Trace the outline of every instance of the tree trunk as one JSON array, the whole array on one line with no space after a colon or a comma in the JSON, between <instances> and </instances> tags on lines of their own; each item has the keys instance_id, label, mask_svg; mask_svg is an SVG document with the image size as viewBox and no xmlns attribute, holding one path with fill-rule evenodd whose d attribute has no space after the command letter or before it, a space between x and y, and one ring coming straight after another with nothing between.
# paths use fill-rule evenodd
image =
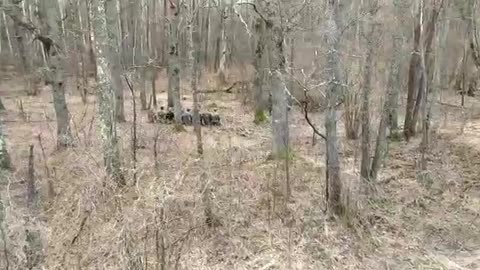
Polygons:
<instances>
[{"instance_id":1,"label":"tree trunk","mask_svg":"<svg viewBox=\"0 0 480 270\"><path fill-rule=\"evenodd\" d=\"M175 117L175 121L177 125L181 125L181 110L182 112L180 97L180 70L178 40L178 30L180 18L180 3L178 0L174 2L176 3L170 2L169 11L168 15L169 15L170 30L169 35L169 66L168 70L169 76L168 87L169 91L168 106L173 107L170 105L173 105Z\"/></svg>"},{"instance_id":2,"label":"tree trunk","mask_svg":"<svg viewBox=\"0 0 480 270\"><path fill-rule=\"evenodd\" d=\"M163 36L162 43L162 66L166 67L168 63L168 43L165 41L168 40L168 31L169 33L168 27L168 23L167 18L168 14L168 10L167 1L169 0L164 0L163 2L164 6L163 4L164 17L162 21L162 26L163 33L162 38Z\"/></svg>"},{"instance_id":3,"label":"tree trunk","mask_svg":"<svg viewBox=\"0 0 480 270\"><path fill-rule=\"evenodd\" d=\"M94 9L94 20L95 42L98 60L97 71L99 78L99 89L98 91L101 133L103 143L104 161L107 173L119 185L125 185L126 183L121 170L121 165L116 126L115 102L116 94L112 82L112 76L113 72L110 69L109 63L113 63L118 56L112 48L117 46L117 42L109 36L112 24L112 17L108 18L111 13L116 11L116 2L111 0L98 0Z\"/></svg>"},{"instance_id":4,"label":"tree trunk","mask_svg":"<svg viewBox=\"0 0 480 270\"><path fill-rule=\"evenodd\" d=\"M6 35L9 47L9 52L12 57L14 56L13 47L12 43L11 36L7 21L5 12L2 12L2 16L5 28Z\"/></svg>"},{"instance_id":5,"label":"tree trunk","mask_svg":"<svg viewBox=\"0 0 480 270\"><path fill-rule=\"evenodd\" d=\"M31 59L32 61L32 55L30 49L27 45L27 36L26 34L17 22L14 21L13 28L14 26L14 33L17 41L18 55L20 59L21 68L24 78L26 86L27 94L34 96L38 94L38 89L34 79L33 69ZM13 11L19 15L15 15L21 17L23 16L22 8L19 3L13 5L12 13Z\"/></svg>"},{"instance_id":6,"label":"tree trunk","mask_svg":"<svg viewBox=\"0 0 480 270\"><path fill-rule=\"evenodd\" d=\"M328 48L327 57L327 69L328 83L326 96L327 102L327 111L325 119L326 138L326 164L327 168L326 173L326 196L329 211L337 215L343 215L346 210L341 200L342 186L340 175L340 167L337 132L337 116L336 107L338 95L341 91L341 82L340 61L338 53L340 35L338 27L340 18L338 12L338 0L330 0L327 6L327 22L328 28L326 32L326 39Z\"/></svg>"},{"instance_id":7,"label":"tree trunk","mask_svg":"<svg viewBox=\"0 0 480 270\"><path fill-rule=\"evenodd\" d=\"M418 116L426 94L422 90L423 80L431 81L433 78L433 73L428 70L428 65L426 72L427 77L423 77L423 74L421 70L421 62L420 49L422 45L424 49L426 63L431 64L433 60L433 51L432 46L435 35L436 28L436 24L439 13L443 7L443 4L434 4L434 5L424 33L420 28L423 23L423 15L422 20L415 23L414 36L414 52L411 57L409 75L407 104L404 128L404 134L407 141L413 136L415 135ZM419 14L423 14L423 10L419 10ZM424 43L421 45L422 39L425 37Z\"/></svg>"},{"instance_id":8,"label":"tree trunk","mask_svg":"<svg viewBox=\"0 0 480 270\"><path fill-rule=\"evenodd\" d=\"M203 150L202 135L200 121L200 112L198 96L199 67L200 55L200 50L194 44L199 44L200 40L198 25L199 27L199 17L198 12L195 12L195 0L193 2L192 11L191 11L194 17L191 24L190 28L191 32L189 36L189 41L190 59L192 71L191 80L191 86L193 93L193 119L194 131L196 136L197 144L197 153L202 156Z\"/></svg>"},{"instance_id":9,"label":"tree trunk","mask_svg":"<svg viewBox=\"0 0 480 270\"><path fill-rule=\"evenodd\" d=\"M419 52L420 46L421 38L420 24L417 22L415 22L414 31L414 47L413 52L411 56L410 61L408 80L408 91L404 127L404 135L407 142L411 137L415 135L415 131L414 114L415 102L418 95L419 86L421 83L420 60Z\"/></svg>"},{"instance_id":10,"label":"tree trunk","mask_svg":"<svg viewBox=\"0 0 480 270\"><path fill-rule=\"evenodd\" d=\"M378 128L378 132L376 141L375 152L371 165L371 168L369 172L368 179L371 183L376 182L381 163L385 157L386 151L386 133L388 124L388 120L391 115L392 110L388 107L394 102L396 102L392 96L392 92L397 91L392 88L394 82L391 80L395 80L396 72L398 72L398 67L396 67L398 58L395 56L393 56L392 63L389 80L385 97L384 103L382 107L380 123ZM377 43L373 44L371 43L376 39L374 35L375 31L374 26L372 26L371 31L367 39L367 43L369 47L376 47ZM367 65L372 65L372 60L367 55ZM374 54L373 48L368 50L368 55L369 53L371 57ZM394 45L395 46L398 51L398 46ZM364 74L367 75L367 70ZM394 42L396 41L394 38Z\"/></svg>"},{"instance_id":11,"label":"tree trunk","mask_svg":"<svg viewBox=\"0 0 480 270\"><path fill-rule=\"evenodd\" d=\"M209 65L208 58L209 35L210 35L210 12L211 6L210 8L211 2L209 1L207 1L207 13L206 15L204 27L205 27L204 34L203 36L205 37L204 42L204 58L203 62L206 69L208 70Z\"/></svg>"},{"instance_id":12,"label":"tree trunk","mask_svg":"<svg viewBox=\"0 0 480 270\"><path fill-rule=\"evenodd\" d=\"M108 31L109 44L112 44L109 50L110 57L109 58L109 65L111 74L112 82L114 89L116 98L115 105L115 110L116 120L119 122L124 122L126 121L124 109L124 99L122 74L122 68L121 63L119 46L118 27L118 20L117 1L111 0L107 0L107 5L111 5L111 8L106 9L107 14L106 20Z\"/></svg>"},{"instance_id":13,"label":"tree trunk","mask_svg":"<svg viewBox=\"0 0 480 270\"><path fill-rule=\"evenodd\" d=\"M221 6L220 17L219 28L220 28L219 32L220 32L217 43L218 47L217 48L216 57L215 70L218 74L218 81L221 85L225 85L226 83L225 70L226 66L227 44L226 23L227 15L227 8L223 2Z\"/></svg>"},{"instance_id":14,"label":"tree trunk","mask_svg":"<svg viewBox=\"0 0 480 270\"><path fill-rule=\"evenodd\" d=\"M272 96L272 157L275 159L280 159L287 158L289 143L289 131L287 113L287 90L284 77L286 72L286 61L284 47L284 33L279 23L274 23L268 22L266 30L271 36L271 42L273 50L274 50L271 64Z\"/></svg>"},{"instance_id":15,"label":"tree trunk","mask_svg":"<svg viewBox=\"0 0 480 270\"><path fill-rule=\"evenodd\" d=\"M138 84L140 94L141 110L147 110L147 105L146 82L147 78L148 80L149 68L145 66L147 65L147 58L144 43L143 45L145 33L142 31L137 30L139 29L143 29L144 25L142 24L143 20L143 10L135 11L134 15L135 14L140 14L135 16L135 21L134 25L130 25L130 27L133 27L134 43L134 64L137 76ZM131 8L139 9L139 8L143 7L143 0L140 4L134 5L136 3L131 3ZM156 107L156 98L153 103ZM128 48L128 45L124 45L125 48ZM132 35L132 33L129 34Z\"/></svg>"},{"instance_id":16,"label":"tree trunk","mask_svg":"<svg viewBox=\"0 0 480 270\"><path fill-rule=\"evenodd\" d=\"M151 68L150 66L151 83L152 99L154 108L157 108L157 99L156 88L157 70L154 63L153 62ZM169 103L169 107L171 107L170 105ZM169 96L170 98L170 95ZM172 97L173 99L173 96Z\"/></svg>"},{"instance_id":17,"label":"tree trunk","mask_svg":"<svg viewBox=\"0 0 480 270\"><path fill-rule=\"evenodd\" d=\"M398 137L399 130L398 119L398 115L399 99L401 84L401 76L400 72L401 68L400 66L401 60L401 49L403 41L402 35L395 32L391 34L392 42L392 56L390 62L390 71L387 84L388 92L387 98L388 102L386 108L388 111L387 125L390 126L390 136L393 138ZM399 24L401 23L401 15L402 11L398 1L394 2L395 8L395 22Z\"/></svg>"},{"instance_id":18,"label":"tree trunk","mask_svg":"<svg viewBox=\"0 0 480 270\"><path fill-rule=\"evenodd\" d=\"M362 111L362 138L361 147L362 151L361 168L360 172L363 181L370 182L370 168L371 164L370 155L370 115L369 110L370 102L370 94L372 90L372 84L371 80L372 74L372 70L374 67L374 53L377 45L374 41L375 37L375 28L376 26L373 18L376 12L377 7L376 0L370 0L369 22L370 30L366 37L367 50L363 76Z\"/></svg>"},{"instance_id":19,"label":"tree trunk","mask_svg":"<svg viewBox=\"0 0 480 270\"><path fill-rule=\"evenodd\" d=\"M2 101L1 96L0 99L0 111L2 111L6 110L6 109Z\"/></svg>"},{"instance_id":20,"label":"tree trunk","mask_svg":"<svg viewBox=\"0 0 480 270\"><path fill-rule=\"evenodd\" d=\"M138 77L139 81L139 87L140 95L141 109L143 110L147 110L147 106L146 87L146 72L147 68L143 67L139 69L139 73Z\"/></svg>"},{"instance_id":21,"label":"tree trunk","mask_svg":"<svg viewBox=\"0 0 480 270\"><path fill-rule=\"evenodd\" d=\"M267 118L266 113L267 107L267 103L265 91L264 92L265 86L264 82L265 76L265 54L264 56L265 48L266 37L265 30L265 23L262 19L258 18L255 25L255 32L257 40L256 45L254 61L255 73L254 83L255 103L255 109L254 122L258 124L264 122Z\"/></svg>"},{"instance_id":22,"label":"tree trunk","mask_svg":"<svg viewBox=\"0 0 480 270\"><path fill-rule=\"evenodd\" d=\"M93 70L95 79L96 81L98 79L97 68L97 62L94 50L93 37L93 31L91 21L92 16L92 12L91 10L92 0L85 0L86 7L87 13L87 35L88 51L89 59L91 67L91 70Z\"/></svg>"},{"instance_id":23,"label":"tree trunk","mask_svg":"<svg viewBox=\"0 0 480 270\"><path fill-rule=\"evenodd\" d=\"M400 62L401 56L400 52L401 44L403 40L400 35L396 34L392 34L392 40L393 44L392 48L393 52L390 64L390 72L388 82L388 95L387 97L388 103L387 107L388 111L388 124L390 127L390 133L392 137L397 136L399 127L398 126L398 105L400 90L400 82L401 78L400 71Z\"/></svg>"},{"instance_id":24,"label":"tree trunk","mask_svg":"<svg viewBox=\"0 0 480 270\"><path fill-rule=\"evenodd\" d=\"M11 160L9 154L7 150L6 137L5 139L4 128L3 123L0 122L0 170L10 170L12 167ZM0 174L2 173L4 172L0 172Z\"/></svg>"},{"instance_id":25,"label":"tree trunk","mask_svg":"<svg viewBox=\"0 0 480 270\"><path fill-rule=\"evenodd\" d=\"M50 83L52 87L53 100L57 123L57 147L61 148L73 145L73 139L70 127L70 116L65 97L66 73L64 69L65 63L65 54L61 50L61 46L59 46L62 35L59 22L61 20L58 3L56 0L49 0L47 1L42 1L43 10L45 15L43 19L46 23L49 36L52 37L55 43L47 52L47 62L48 66L47 79L46 81Z\"/></svg>"},{"instance_id":26,"label":"tree trunk","mask_svg":"<svg viewBox=\"0 0 480 270\"><path fill-rule=\"evenodd\" d=\"M435 60L433 46L433 41L435 37L437 20L440 10L442 6L438 6L434 4L431 14L425 29L423 27L423 19L420 23L422 24L420 37L425 39L424 43L420 43L420 47L422 54L424 55L420 54L420 65L419 69L420 75L420 82L416 101L413 114L413 136L416 132L416 127L418 119L418 115L424 111L425 102L427 98L429 91L428 87L433 80L433 69ZM425 70L422 69L422 63L425 67ZM423 112L422 114L422 121L424 120L423 117ZM423 87L425 83L426 87ZM423 17L424 15L420 16Z\"/></svg>"}]
</instances>

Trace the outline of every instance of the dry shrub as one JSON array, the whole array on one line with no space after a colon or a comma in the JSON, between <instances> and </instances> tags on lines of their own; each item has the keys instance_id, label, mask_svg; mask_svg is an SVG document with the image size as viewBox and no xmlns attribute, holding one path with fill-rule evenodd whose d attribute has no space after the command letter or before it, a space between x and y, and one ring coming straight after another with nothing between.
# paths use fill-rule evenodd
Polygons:
<instances>
[{"instance_id":1,"label":"dry shrub","mask_svg":"<svg viewBox=\"0 0 480 270\"><path fill-rule=\"evenodd\" d=\"M356 175L344 172L341 175L342 182L341 199L345 212L345 219L349 224L353 222L357 219L359 214L362 212L364 196L365 185L360 179L360 175Z\"/></svg>"},{"instance_id":2,"label":"dry shrub","mask_svg":"<svg viewBox=\"0 0 480 270\"><path fill-rule=\"evenodd\" d=\"M345 130L347 139L354 140L359 139L359 134L361 119L361 115L360 92L353 90L351 91L347 91L344 96L344 118Z\"/></svg>"}]
</instances>

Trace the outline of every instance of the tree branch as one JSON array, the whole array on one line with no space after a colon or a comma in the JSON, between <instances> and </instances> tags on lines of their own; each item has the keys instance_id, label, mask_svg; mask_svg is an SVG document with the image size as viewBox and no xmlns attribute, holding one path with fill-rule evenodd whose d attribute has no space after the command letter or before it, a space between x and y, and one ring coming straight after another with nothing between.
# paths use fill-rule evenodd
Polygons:
<instances>
[{"instance_id":1,"label":"tree branch","mask_svg":"<svg viewBox=\"0 0 480 270\"><path fill-rule=\"evenodd\" d=\"M315 133L316 134L326 141L327 139L325 135L321 133L311 121L309 118L308 113L308 103L306 100L302 102L303 104L303 111L305 119L309 125ZM307 93L308 92L304 91L305 97L307 97Z\"/></svg>"},{"instance_id":2,"label":"tree branch","mask_svg":"<svg viewBox=\"0 0 480 270\"><path fill-rule=\"evenodd\" d=\"M243 4L252 6L255 12L260 16L263 21L266 21L264 22L268 24L267 25L271 24L273 23L269 20L260 12L259 11L257 7L254 3L244 2L239 2L241 3L236 3L237 5L241 5Z\"/></svg>"}]
</instances>

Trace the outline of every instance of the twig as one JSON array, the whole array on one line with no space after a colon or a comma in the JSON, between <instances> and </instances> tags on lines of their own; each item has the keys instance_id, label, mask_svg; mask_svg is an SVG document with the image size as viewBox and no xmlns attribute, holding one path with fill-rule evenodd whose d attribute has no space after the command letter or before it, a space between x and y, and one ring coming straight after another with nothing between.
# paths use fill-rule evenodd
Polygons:
<instances>
[{"instance_id":1,"label":"twig","mask_svg":"<svg viewBox=\"0 0 480 270\"><path fill-rule=\"evenodd\" d=\"M244 2L240 2L242 3L237 3L237 5L239 5L243 4L252 6L254 10L261 18L268 25L270 24L271 26L272 22L271 21L265 18L263 14L258 11L260 10L258 10L256 5L254 3Z\"/></svg>"},{"instance_id":2,"label":"twig","mask_svg":"<svg viewBox=\"0 0 480 270\"><path fill-rule=\"evenodd\" d=\"M305 119L314 132L314 133L318 135L325 140L327 140L326 136L319 131L310 119L308 115L308 94L306 89L304 89L304 94L305 100L301 103L303 103L302 105L304 116Z\"/></svg>"},{"instance_id":3,"label":"twig","mask_svg":"<svg viewBox=\"0 0 480 270\"><path fill-rule=\"evenodd\" d=\"M78 232L75 235L72 239L70 244L71 246L75 244L83 230L87 220L89 216L89 215L88 211L87 214L82 220L80 224Z\"/></svg>"},{"instance_id":4,"label":"twig","mask_svg":"<svg viewBox=\"0 0 480 270\"><path fill-rule=\"evenodd\" d=\"M313 124L309 118L308 113L308 102L306 101L303 102L303 107L304 117L307 122L314 132L318 135L325 140L327 140L326 136L319 132L315 125ZM306 91L305 94L306 96Z\"/></svg>"}]
</instances>

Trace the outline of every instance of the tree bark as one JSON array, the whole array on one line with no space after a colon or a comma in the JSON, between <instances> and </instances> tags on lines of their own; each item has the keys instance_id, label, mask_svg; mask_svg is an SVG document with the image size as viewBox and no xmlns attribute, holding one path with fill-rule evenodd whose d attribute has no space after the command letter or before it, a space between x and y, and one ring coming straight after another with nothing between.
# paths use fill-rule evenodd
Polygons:
<instances>
[{"instance_id":1,"label":"tree bark","mask_svg":"<svg viewBox=\"0 0 480 270\"><path fill-rule=\"evenodd\" d=\"M220 9L219 36L217 40L217 45L215 59L215 72L217 72L218 77L218 81L221 85L225 85L226 83L225 70L226 66L227 44L226 22L227 16L227 8L225 3L222 3Z\"/></svg>"},{"instance_id":2,"label":"tree bark","mask_svg":"<svg viewBox=\"0 0 480 270\"><path fill-rule=\"evenodd\" d=\"M95 80L99 79L98 78L97 69L97 62L94 49L93 38L93 31L91 22L92 14L91 8L92 2L94 0L85 0L86 9L87 13L87 36L88 52L90 64L94 74Z\"/></svg>"},{"instance_id":3,"label":"tree bark","mask_svg":"<svg viewBox=\"0 0 480 270\"><path fill-rule=\"evenodd\" d=\"M193 95L193 119L194 131L196 136L197 144L197 152L199 155L203 155L203 151L202 134L200 120L200 110L198 94L199 68L200 54L200 50L194 44L199 44L200 40L198 25L199 27L199 17L198 12L195 12L195 0L193 0L192 13L194 17L191 21L189 40L190 59L192 71L191 80L191 84Z\"/></svg>"},{"instance_id":4,"label":"tree bark","mask_svg":"<svg viewBox=\"0 0 480 270\"><path fill-rule=\"evenodd\" d=\"M397 137L399 132L398 117L399 98L401 85L401 76L400 72L401 68L400 66L401 60L401 45L403 41L402 35L394 31L391 36L392 42L392 54L389 67L390 71L387 84L388 92L387 98L388 102L387 106L388 113L387 124L390 128L390 135L392 138ZM401 23L401 15L402 11L398 1L394 1L395 17L395 22L399 24Z\"/></svg>"},{"instance_id":5,"label":"tree bark","mask_svg":"<svg viewBox=\"0 0 480 270\"><path fill-rule=\"evenodd\" d=\"M326 195L328 208L331 213L338 215L344 215L345 208L341 200L342 186L340 175L340 167L337 132L337 117L336 106L338 99L338 95L341 91L341 82L340 61L338 53L338 49L340 44L339 22L340 18L338 12L338 0L330 0L327 5L327 25L326 38L328 51L327 54L327 69L328 83L326 96L327 102L327 111L325 121L327 151L326 156Z\"/></svg>"},{"instance_id":6,"label":"tree bark","mask_svg":"<svg viewBox=\"0 0 480 270\"><path fill-rule=\"evenodd\" d=\"M433 73L429 71L429 66L426 66L426 77L424 77L421 68L421 61L422 57L425 57L425 60L428 65L432 64L433 58L433 50L432 46L436 30L436 24L439 13L443 7L443 1L439 4L434 4L430 17L426 26L425 31L421 31L421 26L423 23L423 15L422 20L415 23L414 36L414 52L411 57L408 84L408 91L404 130L404 135L407 141L413 136L415 135L418 116L424 99L427 94L422 91L423 80L427 80L427 83L433 79ZM420 48L423 46L426 56L421 56L420 53ZM424 10L419 10L419 14L423 14ZM425 42L422 45L421 42Z\"/></svg>"},{"instance_id":7,"label":"tree bark","mask_svg":"<svg viewBox=\"0 0 480 270\"><path fill-rule=\"evenodd\" d=\"M147 68L143 67L141 68L140 68L138 76L139 84L140 97L141 107L142 110L147 110L147 106L146 87L146 72Z\"/></svg>"},{"instance_id":8,"label":"tree bark","mask_svg":"<svg viewBox=\"0 0 480 270\"><path fill-rule=\"evenodd\" d=\"M2 16L5 28L5 32L6 34L9 47L9 52L12 57L14 56L12 41L10 32L7 21L6 17L6 13L4 12L2 12Z\"/></svg>"},{"instance_id":9,"label":"tree bark","mask_svg":"<svg viewBox=\"0 0 480 270\"><path fill-rule=\"evenodd\" d=\"M275 22L273 18L272 22L267 22L266 30L271 36L271 42L273 51L271 64L272 98L272 158L277 159L290 158L287 156L289 145L289 131L287 111L287 90L285 81L286 67L285 49L284 40L284 33L279 21Z\"/></svg>"},{"instance_id":10,"label":"tree bark","mask_svg":"<svg viewBox=\"0 0 480 270\"><path fill-rule=\"evenodd\" d=\"M266 68L264 64L265 62L265 46L266 44L265 23L262 19L258 18L255 25L256 43L255 55L254 60L255 74L254 81L255 105L255 109L254 122L258 124L266 121L267 100L264 87L265 71Z\"/></svg>"},{"instance_id":11,"label":"tree bark","mask_svg":"<svg viewBox=\"0 0 480 270\"><path fill-rule=\"evenodd\" d=\"M10 170L12 167L10 156L7 149L6 138L5 139L4 128L3 123L0 122L0 170Z\"/></svg>"},{"instance_id":12,"label":"tree bark","mask_svg":"<svg viewBox=\"0 0 480 270\"><path fill-rule=\"evenodd\" d=\"M180 3L178 0L174 2L170 2L168 17L169 17L170 28L169 37L169 63L168 72L169 76L168 87L169 91L168 106L174 108L175 121L177 125L181 124L181 110L182 112L180 97L180 70L178 40L178 30L180 19Z\"/></svg>"},{"instance_id":13,"label":"tree bark","mask_svg":"<svg viewBox=\"0 0 480 270\"><path fill-rule=\"evenodd\" d=\"M0 111L4 111L6 109L2 101L1 96L0 98Z\"/></svg>"},{"instance_id":14,"label":"tree bark","mask_svg":"<svg viewBox=\"0 0 480 270\"><path fill-rule=\"evenodd\" d=\"M401 44L403 40L398 34L392 34L392 40L393 44L392 48L393 52L390 64L390 71L387 88L389 89L387 99L388 99L388 103L387 107L388 111L388 124L390 127L390 133L392 137L397 136L399 127L398 126L398 113L400 86L401 75L400 74L400 62L401 56L400 52Z\"/></svg>"},{"instance_id":15,"label":"tree bark","mask_svg":"<svg viewBox=\"0 0 480 270\"><path fill-rule=\"evenodd\" d=\"M204 62L204 67L208 70L209 65L208 58L209 55L208 50L209 43L210 29L210 1L207 1L207 12L204 25L205 30L204 31L204 55L203 64Z\"/></svg>"},{"instance_id":16,"label":"tree bark","mask_svg":"<svg viewBox=\"0 0 480 270\"><path fill-rule=\"evenodd\" d=\"M116 126L115 102L116 94L112 82L112 75L111 66L114 62L117 56L113 54L111 47L117 47L116 39L110 38L109 33L112 18L108 18L112 9L116 12L116 2L112 0L96 0L96 5L94 8L94 20L95 42L98 60L98 69L99 89L98 91L101 133L103 144L104 163L108 174L118 185L125 185L126 183L121 170L121 165Z\"/></svg>"},{"instance_id":17,"label":"tree bark","mask_svg":"<svg viewBox=\"0 0 480 270\"><path fill-rule=\"evenodd\" d=\"M122 74L122 69L120 57L118 30L118 21L119 15L117 9L117 0L107 0L107 5L110 5L112 7L106 9L106 20L108 31L108 36L110 45L109 50L110 71L116 99L115 104L115 110L116 120L119 122L124 122L126 121L124 109L124 96Z\"/></svg>"},{"instance_id":18,"label":"tree bark","mask_svg":"<svg viewBox=\"0 0 480 270\"><path fill-rule=\"evenodd\" d=\"M421 38L420 24L416 21L414 28L414 48L410 60L408 79L408 89L406 111L405 115L404 130L404 135L407 142L411 137L415 135L415 130L414 115L413 117L414 111L416 98L418 95L419 86L421 82L420 61L420 57L419 53Z\"/></svg>"},{"instance_id":19,"label":"tree bark","mask_svg":"<svg viewBox=\"0 0 480 270\"><path fill-rule=\"evenodd\" d=\"M374 66L374 53L377 45L374 41L375 37L376 26L373 18L376 12L377 7L376 0L371 0L370 3L369 19L368 19L370 30L366 37L367 50L363 76L362 111L362 138L361 147L362 151L361 168L360 173L363 181L370 182L370 168L371 164L370 155L370 114L369 110L370 104L370 96L372 89L372 83L371 79Z\"/></svg>"},{"instance_id":20,"label":"tree bark","mask_svg":"<svg viewBox=\"0 0 480 270\"><path fill-rule=\"evenodd\" d=\"M46 1L42 1L42 10L46 17L41 19L46 22L48 34L54 41L49 50L44 46L47 56L47 61L48 69L46 81L51 84L53 92L53 100L57 123L57 147L61 148L73 145L73 139L70 127L70 116L65 96L66 74L64 69L65 63L65 56L59 43L62 38L62 34L59 22L61 19L58 3L56 0L50 0Z\"/></svg>"},{"instance_id":21,"label":"tree bark","mask_svg":"<svg viewBox=\"0 0 480 270\"><path fill-rule=\"evenodd\" d=\"M34 96L38 94L38 90L35 81L33 77L33 69L31 60L32 56L30 49L27 45L27 37L26 33L22 30L20 25L14 21L13 27L17 43L18 52L20 60L21 68L24 77L25 85L27 90L27 94ZM23 17L21 3L15 3L14 2L12 12L19 14L15 16Z\"/></svg>"}]
</instances>

